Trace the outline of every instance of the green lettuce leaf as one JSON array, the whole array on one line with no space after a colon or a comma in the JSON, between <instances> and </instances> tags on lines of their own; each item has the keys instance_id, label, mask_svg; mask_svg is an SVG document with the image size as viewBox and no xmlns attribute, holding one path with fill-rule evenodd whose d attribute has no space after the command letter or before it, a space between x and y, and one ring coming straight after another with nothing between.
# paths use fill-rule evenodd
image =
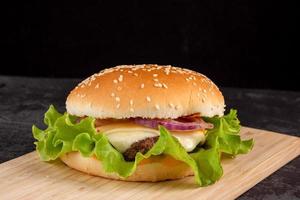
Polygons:
<instances>
[{"instance_id":1,"label":"green lettuce leaf","mask_svg":"<svg viewBox=\"0 0 300 200\"><path fill-rule=\"evenodd\" d=\"M210 147L214 147L218 145L219 151L227 154L234 157L238 154L244 154L249 152L252 148L254 144L254 143L253 139L247 140L242 141L239 135L240 130L241 126L240 127L240 122L237 117L237 111L233 109L231 109L229 113L230 114L224 115L226 116L220 117L204 118L205 121L214 124L214 128L208 131L206 144Z\"/></svg>"},{"instance_id":2,"label":"green lettuce leaf","mask_svg":"<svg viewBox=\"0 0 300 200\"><path fill-rule=\"evenodd\" d=\"M101 161L105 171L108 173L116 173L121 177L125 178L133 174L138 164L143 160L151 156L162 155L168 155L189 165L195 173L195 181L201 186L209 185L219 180L223 173L220 158L220 152L224 152L233 155L241 153L245 153L249 151L253 145L252 141L241 141L238 134L240 127L235 113L230 112L229 115L222 117L207 118L206 120L214 124L215 128L208 132L208 140L205 148L199 147L196 152L191 153L187 153L175 137L170 134L166 128L159 126L160 136L158 140L150 150L145 154L137 153L134 161L130 162L125 160L122 154L113 147L109 142L105 134L97 133L94 124L95 119L91 117L85 118L76 124L76 117L66 113L62 115L56 111L51 105L45 115L44 123L49 126L45 130L41 130L34 126L32 128L33 136L37 141L35 142L36 148L40 156L41 160L48 161L56 159L67 152L78 151L85 157L89 157L94 155Z\"/></svg>"}]
</instances>

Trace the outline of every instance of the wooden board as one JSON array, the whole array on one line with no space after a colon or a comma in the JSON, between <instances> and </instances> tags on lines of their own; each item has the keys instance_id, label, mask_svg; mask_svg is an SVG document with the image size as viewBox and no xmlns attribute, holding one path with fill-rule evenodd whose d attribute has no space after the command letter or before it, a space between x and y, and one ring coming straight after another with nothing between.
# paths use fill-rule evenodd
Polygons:
<instances>
[{"instance_id":1,"label":"wooden board","mask_svg":"<svg viewBox=\"0 0 300 200\"><path fill-rule=\"evenodd\" d=\"M204 188L200 188L195 185L193 177L184 178L180 180L155 183L147 183L116 181L87 175L71 169L67 167L59 161L49 163L39 161L36 151L4 163L0 165L0 200L23 199L110 199L157 199L161 200L166 199L234 199L285 164L300 154L300 139L296 137L250 128L242 128L242 134L243 138L255 138L255 147L249 154L241 155L234 159L223 159L224 175L220 181L213 185Z\"/></svg>"}]
</instances>

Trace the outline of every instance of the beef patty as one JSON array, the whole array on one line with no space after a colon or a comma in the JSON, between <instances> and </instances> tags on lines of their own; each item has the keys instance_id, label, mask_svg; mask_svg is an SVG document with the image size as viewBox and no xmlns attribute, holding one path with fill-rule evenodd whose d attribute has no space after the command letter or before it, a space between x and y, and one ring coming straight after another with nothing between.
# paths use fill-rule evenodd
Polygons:
<instances>
[{"instance_id":1,"label":"beef patty","mask_svg":"<svg viewBox=\"0 0 300 200\"><path fill-rule=\"evenodd\" d=\"M136 142L131 145L129 149L126 150L123 154L126 161L133 161L135 158L135 154L136 156L137 152L141 152L143 154L147 153L152 147L156 142L158 140L159 136L155 136L157 137L150 137Z\"/></svg>"}]
</instances>

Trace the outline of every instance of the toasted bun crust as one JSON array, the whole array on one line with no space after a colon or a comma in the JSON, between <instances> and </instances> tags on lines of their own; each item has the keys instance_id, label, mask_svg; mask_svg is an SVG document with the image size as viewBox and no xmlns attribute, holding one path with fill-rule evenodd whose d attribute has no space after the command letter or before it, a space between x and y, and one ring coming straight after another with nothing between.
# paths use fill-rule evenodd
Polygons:
<instances>
[{"instance_id":1,"label":"toasted bun crust","mask_svg":"<svg viewBox=\"0 0 300 200\"><path fill-rule=\"evenodd\" d=\"M79 152L72 152L66 154L61 157L61 160L70 167L88 174L94 175L117 180L134 181L156 182L159 181L177 179L192 175L194 175L190 167L184 163L180 161L175 160L168 156L161 156L151 157L138 165L136 171L130 176L126 178L119 177L117 174L109 174L105 172L100 161L93 157L86 158L81 156Z\"/></svg>"},{"instance_id":2,"label":"toasted bun crust","mask_svg":"<svg viewBox=\"0 0 300 200\"><path fill-rule=\"evenodd\" d=\"M126 65L107 69L93 75L82 82L69 94L66 103L66 108L68 113L78 116L90 116L103 119L108 118L120 119L133 117L154 118L176 118L195 113L199 113L203 116L211 117L217 115L222 116L224 112L224 98L218 88L212 81L202 74L186 69L169 66L147 65Z\"/></svg>"}]
</instances>

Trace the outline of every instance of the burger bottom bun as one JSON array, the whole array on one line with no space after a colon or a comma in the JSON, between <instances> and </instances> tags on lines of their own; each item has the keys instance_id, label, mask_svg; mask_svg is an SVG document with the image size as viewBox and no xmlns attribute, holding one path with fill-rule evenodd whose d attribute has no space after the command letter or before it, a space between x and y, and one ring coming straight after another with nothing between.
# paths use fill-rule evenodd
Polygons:
<instances>
[{"instance_id":1,"label":"burger bottom bun","mask_svg":"<svg viewBox=\"0 0 300 200\"><path fill-rule=\"evenodd\" d=\"M106 178L118 180L131 181L135 181L154 182L168 180L179 179L188 176L193 175L193 172L189 166L182 162L174 159L172 157L163 155L159 156L153 156L149 158L142 161L137 167L136 171L130 176L126 178L123 178L114 173L106 173L103 168L101 162L94 157L85 157L81 156L79 152L71 152L64 155L60 158L64 163L70 167L80 171L91 175L100 176Z\"/></svg>"}]
</instances>

